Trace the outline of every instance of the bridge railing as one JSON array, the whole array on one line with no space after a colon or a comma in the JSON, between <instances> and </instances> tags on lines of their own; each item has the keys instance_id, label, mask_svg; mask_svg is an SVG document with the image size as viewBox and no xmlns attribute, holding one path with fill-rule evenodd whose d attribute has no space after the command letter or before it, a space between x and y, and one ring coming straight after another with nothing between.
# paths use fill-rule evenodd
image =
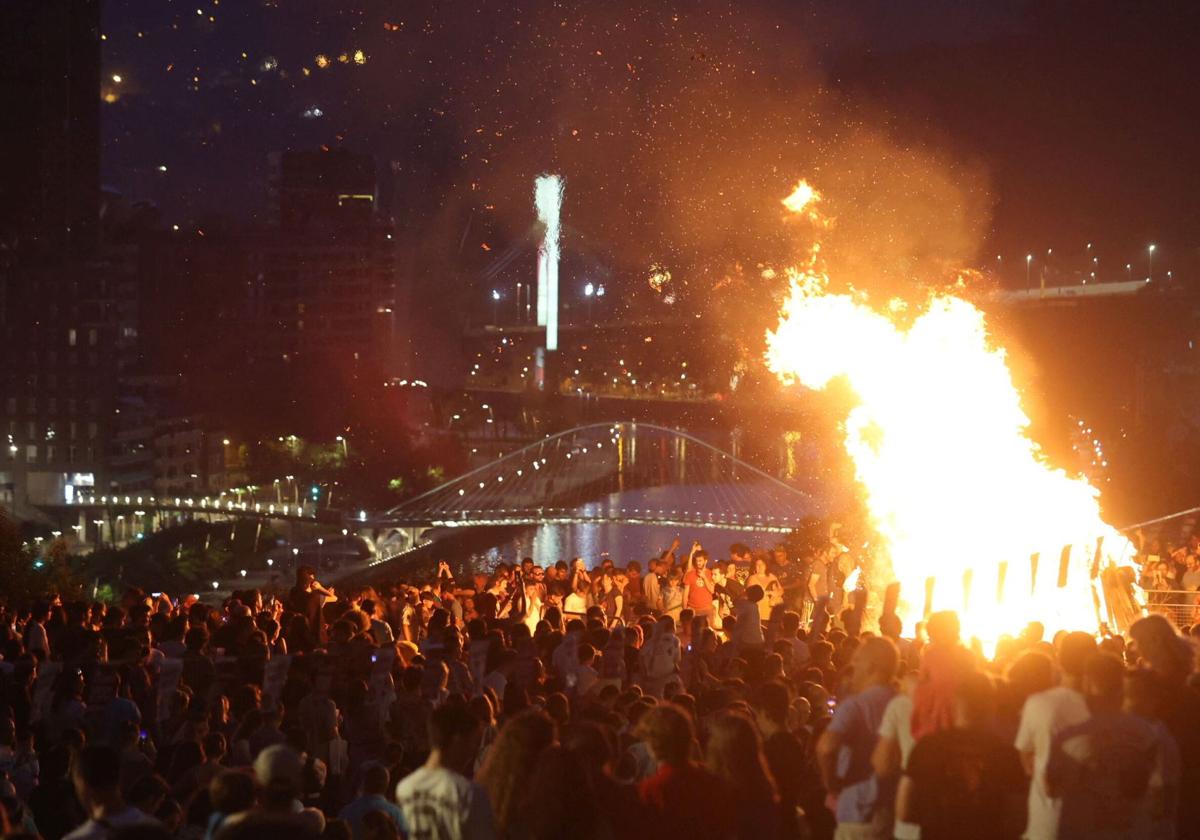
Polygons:
<instances>
[{"instance_id":1,"label":"bridge railing","mask_svg":"<svg viewBox=\"0 0 1200 840\"><path fill-rule=\"evenodd\" d=\"M1178 628L1194 624L1200 620L1200 592L1193 590L1147 590L1145 593L1147 601L1147 612L1162 614Z\"/></svg>"},{"instance_id":2,"label":"bridge railing","mask_svg":"<svg viewBox=\"0 0 1200 840\"><path fill-rule=\"evenodd\" d=\"M241 514L311 519L316 520L318 516L318 507L311 503L285 503L241 501L221 496L162 496L114 494L110 495L80 494L65 502L68 507L92 508L97 507L142 507L236 515Z\"/></svg>"}]
</instances>

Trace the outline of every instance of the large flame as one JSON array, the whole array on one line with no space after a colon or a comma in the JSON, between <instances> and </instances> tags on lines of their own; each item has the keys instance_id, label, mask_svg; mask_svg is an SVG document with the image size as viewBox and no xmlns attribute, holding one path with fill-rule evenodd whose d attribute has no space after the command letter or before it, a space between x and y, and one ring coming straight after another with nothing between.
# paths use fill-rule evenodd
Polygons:
<instances>
[{"instance_id":1,"label":"large flame","mask_svg":"<svg viewBox=\"0 0 1200 840\"><path fill-rule=\"evenodd\" d=\"M1095 488L1050 466L1028 434L1029 423L1002 350L989 339L983 314L965 299L935 294L906 328L894 320L900 308L893 304L886 312L873 309L862 296L829 293L828 279L814 270L791 270L789 294L777 329L768 335L767 365L782 379L820 390L842 377L858 399L845 419L845 444L864 492L870 520L884 543L869 576L876 588L893 580L901 583L900 615L908 629L930 610L957 610L965 633L989 644L1035 619L1052 633L1060 629L1098 630L1105 607L1096 571L1111 562L1125 562L1132 552L1129 542L1101 519Z\"/></svg>"}]
</instances>

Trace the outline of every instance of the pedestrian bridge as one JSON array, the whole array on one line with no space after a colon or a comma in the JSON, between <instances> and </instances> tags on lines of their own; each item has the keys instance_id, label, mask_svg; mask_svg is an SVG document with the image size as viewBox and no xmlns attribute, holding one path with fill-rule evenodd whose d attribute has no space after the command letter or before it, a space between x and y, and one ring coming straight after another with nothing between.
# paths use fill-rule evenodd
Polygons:
<instances>
[{"instance_id":1,"label":"pedestrian bridge","mask_svg":"<svg viewBox=\"0 0 1200 840\"><path fill-rule=\"evenodd\" d=\"M371 518L374 528L418 529L577 523L645 524L767 532L787 532L799 526L804 518L820 513L816 499L690 434L653 424L608 422L578 427L551 435ZM669 487L674 491L668 494L656 490Z\"/></svg>"}]
</instances>

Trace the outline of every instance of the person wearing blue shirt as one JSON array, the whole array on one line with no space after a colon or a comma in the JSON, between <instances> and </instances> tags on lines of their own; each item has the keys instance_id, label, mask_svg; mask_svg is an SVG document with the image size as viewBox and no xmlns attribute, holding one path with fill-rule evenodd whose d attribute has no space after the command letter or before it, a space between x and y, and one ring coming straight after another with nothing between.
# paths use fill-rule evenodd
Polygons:
<instances>
[{"instance_id":1,"label":"person wearing blue shirt","mask_svg":"<svg viewBox=\"0 0 1200 840\"><path fill-rule=\"evenodd\" d=\"M363 779L360 796L349 803L340 811L339 817L347 821L351 829L353 840L362 840L364 816L373 811L382 811L392 820L401 836L407 836L409 832L402 810L385 796L390 784L388 768L376 762L367 762L363 768Z\"/></svg>"},{"instance_id":2,"label":"person wearing blue shirt","mask_svg":"<svg viewBox=\"0 0 1200 840\"><path fill-rule=\"evenodd\" d=\"M817 744L817 760L829 798L829 802L838 822L834 840L883 840L890 837L893 824L895 782L878 779L870 762L885 709L896 692L893 684L898 667L898 651L888 638L867 638L855 652L851 663L853 694L840 702L831 721Z\"/></svg>"}]
</instances>

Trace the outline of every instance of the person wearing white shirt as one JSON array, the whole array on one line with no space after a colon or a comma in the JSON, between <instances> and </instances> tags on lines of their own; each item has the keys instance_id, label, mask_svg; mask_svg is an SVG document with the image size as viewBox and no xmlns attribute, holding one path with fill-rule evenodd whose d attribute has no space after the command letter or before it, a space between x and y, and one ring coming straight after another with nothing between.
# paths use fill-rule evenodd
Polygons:
<instances>
[{"instance_id":1,"label":"person wearing white shirt","mask_svg":"<svg viewBox=\"0 0 1200 840\"><path fill-rule=\"evenodd\" d=\"M1096 649L1095 640L1087 633L1075 632L1064 637L1058 655L1063 678L1059 686L1032 695L1026 699L1022 712L1015 744L1026 772L1031 778L1028 800L1028 820L1024 835L1025 840L1055 840L1058 836L1061 800L1051 796L1046 786L1046 770L1055 736L1064 729L1089 720L1090 712L1081 690L1085 664Z\"/></svg>"},{"instance_id":2,"label":"person wearing white shirt","mask_svg":"<svg viewBox=\"0 0 1200 840\"><path fill-rule=\"evenodd\" d=\"M403 813L409 829L407 836L412 840L492 840L495 836L494 817L486 790L462 774L472 766L480 741L482 724L463 704L451 703L434 710L429 727L431 751L424 765L400 781L396 789L396 801Z\"/></svg>"},{"instance_id":3,"label":"person wearing white shirt","mask_svg":"<svg viewBox=\"0 0 1200 840\"><path fill-rule=\"evenodd\" d=\"M917 674L911 671L902 682L902 692L891 699L885 709L878 733L879 738L872 756L872 764L878 777L886 779L895 777L906 767L915 742L912 734L911 721L913 704L912 699L917 683ZM920 840L920 825L900 820L897 816L894 827L894 840Z\"/></svg>"}]
</instances>

